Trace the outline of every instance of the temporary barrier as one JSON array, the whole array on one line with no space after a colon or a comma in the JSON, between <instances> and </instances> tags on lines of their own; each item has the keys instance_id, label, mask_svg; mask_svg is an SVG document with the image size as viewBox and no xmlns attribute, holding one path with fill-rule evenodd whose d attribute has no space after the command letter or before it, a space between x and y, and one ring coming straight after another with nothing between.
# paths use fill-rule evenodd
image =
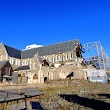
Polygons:
<instances>
[{"instance_id":1,"label":"temporary barrier","mask_svg":"<svg viewBox=\"0 0 110 110\"><path fill-rule=\"evenodd\" d=\"M104 84L108 82L107 77L106 71L104 70L90 70L88 71L87 72L87 79L91 82L96 82L103 83Z\"/></svg>"},{"instance_id":2,"label":"temporary barrier","mask_svg":"<svg viewBox=\"0 0 110 110\"><path fill-rule=\"evenodd\" d=\"M104 70L88 70L87 73L87 77L107 77L106 71Z\"/></svg>"}]
</instances>

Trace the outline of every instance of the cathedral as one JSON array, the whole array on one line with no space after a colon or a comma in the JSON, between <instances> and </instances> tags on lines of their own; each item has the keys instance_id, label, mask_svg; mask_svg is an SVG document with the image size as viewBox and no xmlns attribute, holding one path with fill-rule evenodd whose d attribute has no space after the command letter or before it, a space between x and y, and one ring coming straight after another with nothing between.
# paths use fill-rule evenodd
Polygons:
<instances>
[{"instance_id":1,"label":"cathedral","mask_svg":"<svg viewBox=\"0 0 110 110\"><path fill-rule=\"evenodd\" d=\"M65 78L71 73L73 73L74 72L70 69L73 68L74 68L73 63L74 63L76 58L76 54L74 50L75 46L80 42L77 40L70 40L72 41L68 41L50 45L46 46L45 46L30 48L23 50L16 49L12 47L6 45L2 43L0 43L0 82L3 83L15 83L17 84L22 83L26 83L30 84L35 83L44 83L45 81L52 80L60 79ZM68 69L68 70L66 69L67 67Z\"/></svg>"}]
</instances>

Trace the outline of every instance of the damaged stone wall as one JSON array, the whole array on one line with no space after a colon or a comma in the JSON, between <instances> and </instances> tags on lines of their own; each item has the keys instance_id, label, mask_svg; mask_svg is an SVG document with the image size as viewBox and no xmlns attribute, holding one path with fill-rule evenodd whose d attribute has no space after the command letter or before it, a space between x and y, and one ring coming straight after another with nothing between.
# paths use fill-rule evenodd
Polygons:
<instances>
[{"instance_id":1,"label":"damaged stone wall","mask_svg":"<svg viewBox=\"0 0 110 110\"><path fill-rule=\"evenodd\" d=\"M59 79L66 79L68 75L71 75L69 74L73 73L73 76L70 77L73 79L85 79L85 72L83 71L83 67L81 65L79 66L78 67L76 62L72 62L71 64L65 64L57 68L52 69L54 68L51 69L52 72L51 73L53 74L53 78L54 80Z\"/></svg>"}]
</instances>

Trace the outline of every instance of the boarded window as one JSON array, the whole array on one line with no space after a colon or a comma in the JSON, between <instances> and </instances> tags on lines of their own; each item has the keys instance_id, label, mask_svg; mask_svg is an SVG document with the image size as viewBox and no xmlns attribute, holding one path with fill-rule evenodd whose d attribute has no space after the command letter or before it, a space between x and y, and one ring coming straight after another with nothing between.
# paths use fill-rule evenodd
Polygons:
<instances>
[{"instance_id":1,"label":"boarded window","mask_svg":"<svg viewBox=\"0 0 110 110\"><path fill-rule=\"evenodd\" d=\"M73 59L73 53L71 53L71 59Z\"/></svg>"},{"instance_id":2,"label":"boarded window","mask_svg":"<svg viewBox=\"0 0 110 110\"><path fill-rule=\"evenodd\" d=\"M68 60L69 56L68 58L68 54L66 54L66 60Z\"/></svg>"},{"instance_id":3,"label":"boarded window","mask_svg":"<svg viewBox=\"0 0 110 110\"><path fill-rule=\"evenodd\" d=\"M59 59L58 55L56 55L56 61L60 60Z\"/></svg>"}]
</instances>

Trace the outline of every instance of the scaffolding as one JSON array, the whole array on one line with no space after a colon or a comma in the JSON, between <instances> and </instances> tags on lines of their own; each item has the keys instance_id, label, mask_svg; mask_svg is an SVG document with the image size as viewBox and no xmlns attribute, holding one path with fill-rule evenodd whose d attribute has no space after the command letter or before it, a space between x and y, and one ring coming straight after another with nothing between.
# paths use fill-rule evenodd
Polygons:
<instances>
[{"instance_id":1,"label":"scaffolding","mask_svg":"<svg viewBox=\"0 0 110 110\"><path fill-rule=\"evenodd\" d=\"M84 49L85 53L89 52L89 53L94 51L97 53L95 55L88 57L84 57L85 60L87 64L92 64L93 65L98 69L103 69L109 71L110 71L110 58L109 57L102 46L100 42L101 41L96 41L98 42L93 42L87 43L82 45L83 51Z\"/></svg>"}]
</instances>

